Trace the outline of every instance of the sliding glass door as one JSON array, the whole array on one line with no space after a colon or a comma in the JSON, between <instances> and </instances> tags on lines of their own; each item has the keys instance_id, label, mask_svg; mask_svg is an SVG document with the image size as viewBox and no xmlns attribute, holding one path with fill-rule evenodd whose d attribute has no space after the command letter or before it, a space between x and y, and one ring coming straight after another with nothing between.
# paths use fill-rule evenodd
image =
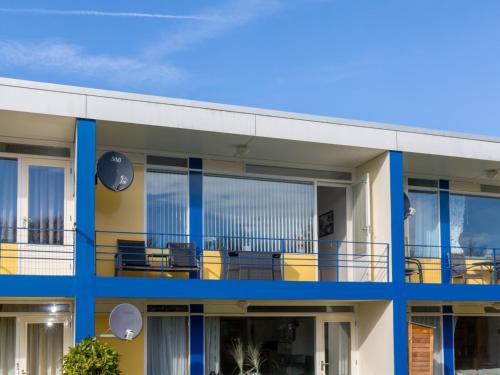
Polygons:
<instances>
[{"instance_id":1,"label":"sliding glass door","mask_svg":"<svg viewBox=\"0 0 500 375\"><path fill-rule=\"evenodd\" d=\"M21 193L20 206L21 214L18 237L19 245L19 274L52 274L68 275L73 273L73 234L67 230L71 228L72 217L68 203L71 198L69 175L69 162L34 159L24 159L22 164Z\"/></svg>"}]
</instances>

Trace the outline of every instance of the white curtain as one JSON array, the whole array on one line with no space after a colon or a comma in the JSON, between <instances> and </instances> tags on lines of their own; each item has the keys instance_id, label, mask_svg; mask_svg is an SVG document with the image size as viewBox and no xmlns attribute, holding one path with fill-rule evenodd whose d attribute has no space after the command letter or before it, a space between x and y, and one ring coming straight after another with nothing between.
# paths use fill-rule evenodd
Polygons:
<instances>
[{"instance_id":1,"label":"white curtain","mask_svg":"<svg viewBox=\"0 0 500 375\"><path fill-rule=\"evenodd\" d=\"M220 375L220 317L206 317L205 320L205 356L206 354L205 373L207 375Z\"/></svg>"},{"instance_id":2,"label":"white curtain","mask_svg":"<svg viewBox=\"0 0 500 375\"><path fill-rule=\"evenodd\" d=\"M188 224L188 176L184 173L176 173L154 170L148 170L146 177L147 207L147 221L148 243L148 247L160 248L165 247L168 242L175 242L184 243L188 241L186 236Z\"/></svg>"},{"instance_id":3,"label":"white curtain","mask_svg":"<svg viewBox=\"0 0 500 375\"><path fill-rule=\"evenodd\" d=\"M328 374L345 375L351 375L351 336L350 323L331 323L325 323L327 326L326 330L327 334L326 341L327 339L326 347L328 356L327 360L329 364L329 370Z\"/></svg>"},{"instance_id":4,"label":"white curtain","mask_svg":"<svg viewBox=\"0 0 500 375\"><path fill-rule=\"evenodd\" d=\"M17 175L17 161L10 159L0 159L0 176L2 176L2 181L0 185L0 243L4 242L16 242L17 211L17 186L18 182Z\"/></svg>"},{"instance_id":5,"label":"white curtain","mask_svg":"<svg viewBox=\"0 0 500 375\"><path fill-rule=\"evenodd\" d=\"M238 251L278 252L278 251L305 253L312 252L314 213L314 184L251 178L244 178L223 176L207 175L203 177L204 223L204 232L206 236L214 237L214 241L223 241L223 247L229 250Z\"/></svg>"},{"instance_id":6,"label":"white curtain","mask_svg":"<svg viewBox=\"0 0 500 375\"><path fill-rule=\"evenodd\" d=\"M64 328L62 323L53 324L51 327L44 323L38 323L34 324L28 324L28 341L27 364L27 373L39 375L61 375L61 362L63 354L63 332Z\"/></svg>"},{"instance_id":7,"label":"white curtain","mask_svg":"<svg viewBox=\"0 0 500 375\"><path fill-rule=\"evenodd\" d=\"M434 359L433 363L434 371L433 370L434 375L442 375L444 362L443 364L442 337L442 332L441 317L437 316L413 316L412 319L413 322L429 326L434 328L434 353L433 355Z\"/></svg>"},{"instance_id":8,"label":"white curtain","mask_svg":"<svg viewBox=\"0 0 500 375\"><path fill-rule=\"evenodd\" d=\"M148 317L147 338L147 375L188 375L188 340L187 317Z\"/></svg>"},{"instance_id":9,"label":"white curtain","mask_svg":"<svg viewBox=\"0 0 500 375\"><path fill-rule=\"evenodd\" d=\"M409 217L409 232L410 256L428 258L439 258L440 254L439 241L440 237L439 232L440 227L439 222L439 201L437 192L419 191L410 191L408 195L410 200L411 205L415 210L415 215Z\"/></svg>"},{"instance_id":10,"label":"white curtain","mask_svg":"<svg viewBox=\"0 0 500 375\"><path fill-rule=\"evenodd\" d=\"M28 199L29 233L28 239L30 243L43 244L63 244L64 240L64 168L58 167L34 166L29 166L29 195Z\"/></svg>"},{"instance_id":11,"label":"white curtain","mask_svg":"<svg viewBox=\"0 0 500 375\"><path fill-rule=\"evenodd\" d=\"M0 317L0 375L14 375L15 367L15 354L16 332L16 319L9 317Z\"/></svg>"},{"instance_id":12,"label":"white curtain","mask_svg":"<svg viewBox=\"0 0 500 375\"><path fill-rule=\"evenodd\" d=\"M466 204L466 197L462 195L450 195L450 227L451 247L452 245L451 253L463 253L460 243L460 239L464 229L464 225Z\"/></svg>"}]
</instances>

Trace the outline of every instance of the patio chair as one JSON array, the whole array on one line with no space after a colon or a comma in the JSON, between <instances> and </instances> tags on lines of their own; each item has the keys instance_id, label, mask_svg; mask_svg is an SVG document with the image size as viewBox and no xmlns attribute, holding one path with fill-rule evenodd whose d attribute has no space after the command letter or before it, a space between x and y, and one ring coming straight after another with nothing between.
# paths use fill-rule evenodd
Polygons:
<instances>
[{"instance_id":1,"label":"patio chair","mask_svg":"<svg viewBox=\"0 0 500 375\"><path fill-rule=\"evenodd\" d=\"M165 246L169 251L166 271L171 272L184 272L199 271L200 268L198 258L196 252L196 247L194 243L180 243L170 242Z\"/></svg>"},{"instance_id":2,"label":"patio chair","mask_svg":"<svg viewBox=\"0 0 500 375\"><path fill-rule=\"evenodd\" d=\"M115 276L121 275L122 271L161 271L161 269L157 267L152 267L146 254L146 249L144 241L117 239L117 245L118 251L115 255Z\"/></svg>"},{"instance_id":3,"label":"patio chair","mask_svg":"<svg viewBox=\"0 0 500 375\"><path fill-rule=\"evenodd\" d=\"M418 279L419 283L423 283L423 271L422 264L418 259L411 257L405 257L405 275L408 279L409 282L411 282L411 276L418 275Z\"/></svg>"}]
</instances>

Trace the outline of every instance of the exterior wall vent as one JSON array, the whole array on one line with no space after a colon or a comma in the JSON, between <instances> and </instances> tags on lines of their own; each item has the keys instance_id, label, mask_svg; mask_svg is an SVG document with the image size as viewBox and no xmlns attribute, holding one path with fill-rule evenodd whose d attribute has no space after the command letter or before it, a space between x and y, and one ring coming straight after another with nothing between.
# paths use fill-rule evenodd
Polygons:
<instances>
[{"instance_id":1,"label":"exterior wall vent","mask_svg":"<svg viewBox=\"0 0 500 375\"><path fill-rule=\"evenodd\" d=\"M186 158L182 158L168 157L158 156L148 155L147 158L147 164L150 165L164 166L173 167L187 168L188 164L188 160Z\"/></svg>"},{"instance_id":2,"label":"exterior wall vent","mask_svg":"<svg viewBox=\"0 0 500 375\"><path fill-rule=\"evenodd\" d=\"M417 178L408 178L408 184L409 186L420 187L433 188L437 188L438 186L438 180L427 179Z\"/></svg>"},{"instance_id":3,"label":"exterior wall vent","mask_svg":"<svg viewBox=\"0 0 500 375\"><path fill-rule=\"evenodd\" d=\"M491 193L500 194L500 186L492 185L481 185L481 192L486 193Z\"/></svg>"},{"instance_id":4,"label":"exterior wall vent","mask_svg":"<svg viewBox=\"0 0 500 375\"><path fill-rule=\"evenodd\" d=\"M57 157L61 157L70 158L71 154L70 148L34 145L7 143L0 142L0 152L21 154L36 155Z\"/></svg>"},{"instance_id":5,"label":"exterior wall vent","mask_svg":"<svg viewBox=\"0 0 500 375\"><path fill-rule=\"evenodd\" d=\"M293 177L317 179L327 180L331 180L352 181L352 172L319 170L295 168L271 166L248 164L244 167L247 173L268 175Z\"/></svg>"},{"instance_id":6,"label":"exterior wall vent","mask_svg":"<svg viewBox=\"0 0 500 375\"><path fill-rule=\"evenodd\" d=\"M247 312L260 313L350 313L354 312L354 306L250 306L247 308Z\"/></svg>"},{"instance_id":7,"label":"exterior wall vent","mask_svg":"<svg viewBox=\"0 0 500 375\"><path fill-rule=\"evenodd\" d=\"M159 313L184 312L189 312L189 306L187 305L148 305L147 308L147 312L150 312L155 313L155 312Z\"/></svg>"}]
</instances>

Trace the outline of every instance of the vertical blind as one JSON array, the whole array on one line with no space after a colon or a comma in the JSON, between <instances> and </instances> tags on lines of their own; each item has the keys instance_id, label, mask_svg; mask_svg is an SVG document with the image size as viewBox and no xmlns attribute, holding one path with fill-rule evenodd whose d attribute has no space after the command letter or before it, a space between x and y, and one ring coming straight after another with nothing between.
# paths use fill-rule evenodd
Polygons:
<instances>
[{"instance_id":1,"label":"vertical blind","mask_svg":"<svg viewBox=\"0 0 500 375\"><path fill-rule=\"evenodd\" d=\"M204 175L204 230L205 236L222 243L226 249L235 251L286 252L310 252L314 249L312 242L314 234L314 185L310 183L303 183L267 180L252 178L244 178L215 175Z\"/></svg>"},{"instance_id":2,"label":"vertical blind","mask_svg":"<svg viewBox=\"0 0 500 375\"><path fill-rule=\"evenodd\" d=\"M16 242L17 211L17 186L18 182L17 173L17 160L11 159L0 159L0 176L2 176L2 181L0 185L0 242Z\"/></svg>"},{"instance_id":3,"label":"vertical blind","mask_svg":"<svg viewBox=\"0 0 500 375\"><path fill-rule=\"evenodd\" d=\"M16 318L12 317L0 317L0 375L14 375L15 371L15 366L16 334Z\"/></svg>"},{"instance_id":4,"label":"vertical blind","mask_svg":"<svg viewBox=\"0 0 500 375\"><path fill-rule=\"evenodd\" d=\"M188 175L184 173L169 172L158 170L148 170L146 176L147 208L147 219L148 247L162 248L169 242L185 242L185 236L188 232Z\"/></svg>"}]
</instances>

